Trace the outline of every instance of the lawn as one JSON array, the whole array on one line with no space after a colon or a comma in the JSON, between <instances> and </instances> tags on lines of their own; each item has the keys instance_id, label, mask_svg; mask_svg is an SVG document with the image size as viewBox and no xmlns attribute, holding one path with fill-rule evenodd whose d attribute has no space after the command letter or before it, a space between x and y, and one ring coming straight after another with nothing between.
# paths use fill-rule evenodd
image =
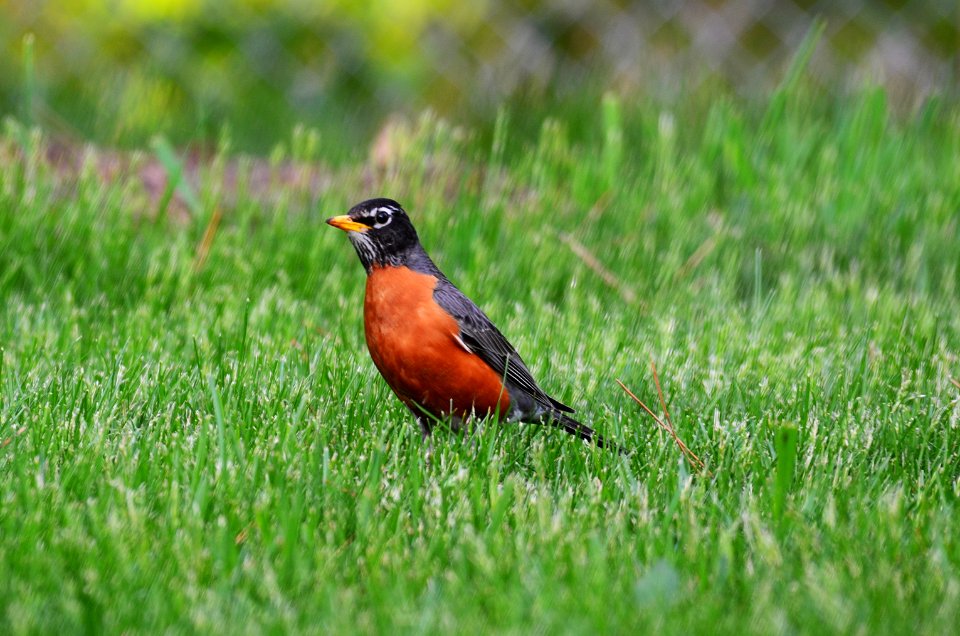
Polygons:
<instances>
[{"instance_id":1,"label":"lawn","mask_svg":"<svg viewBox=\"0 0 960 636\"><path fill-rule=\"evenodd\" d=\"M162 140L120 160L132 166L126 177L106 178L92 146L81 170L51 160L53 139L8 120L0 143L0 633L264 632L405 633L948 633L960 617L960 108L940 99L902 113L876 88L832 98L792 85L754 102L718 96L672 108L597 96L593 121L563 111L543 112L540 136L516 132L506 109L491 132L464 130L429 115L383 136L374 157L327 165L323 143L298 130L265 161L239 156L226 142L176 189L149 190L138 165L177 166L179 159ZM362 199L383 195L403 202L437 264L505 331L547 391L576 409L584 421L635 452L624 458L544 427L488 424L468 437L438 431L429 457L413 420L380 379L364 347L362 325L363 271L345 236L322 222ZM689 465L675 443L615 382L619 379L660 417L652 360L677 434L707 467ZM275 179L248 176L264 165ZM309 174L308 184L279 175Z\"/></svg>"}]
</instances>

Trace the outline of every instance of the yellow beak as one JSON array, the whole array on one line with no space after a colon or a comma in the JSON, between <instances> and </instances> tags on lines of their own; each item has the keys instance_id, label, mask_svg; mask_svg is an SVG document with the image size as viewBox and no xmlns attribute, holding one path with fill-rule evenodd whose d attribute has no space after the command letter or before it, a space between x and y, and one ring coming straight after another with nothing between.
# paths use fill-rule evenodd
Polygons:
<instances>
[{"instance_id":1,"label":"yellow beak","mask_svg":"<svg viewBox=\"0 0 960 636\"><path fill-rule=\"evenodd\" d=\"M349 232L364 232L369 231L370 227L364 224L354 221L347 215L340 215L327 219L326 223L339 229Z\"/></svg>"}]
</instances>

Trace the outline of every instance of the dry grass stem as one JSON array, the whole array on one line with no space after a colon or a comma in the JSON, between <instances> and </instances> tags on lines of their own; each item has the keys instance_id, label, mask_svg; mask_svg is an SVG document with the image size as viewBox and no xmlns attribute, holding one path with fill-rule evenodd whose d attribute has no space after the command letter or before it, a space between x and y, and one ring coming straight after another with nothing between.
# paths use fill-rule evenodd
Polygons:
<instances>
[{"instance_id":1,"label":"dry grass stem","mask_svg":"<svg viewBox=\"0 0 960 636\"><path fill-rule=\"evenodd\" d=\"M209 253L210 248L215 237L222 217L222 213L219 206L214 209L212 214L196 252L194 263L194 271L199 271L203 266Z\"/></svg>"},{"instance_id":2,"label":"dry grass stem","mask_svg":"<svg viewBox=\"0 0 960 636\"><path fill-rule=\"evenodd\" d=\"M572 236L566 233L560 233L559 238L570 247L574 254L609 286L617 290L625 301L631 304L635 303L637 299L636 293L628 286L623 283L609 270L585 246Z\"/></svg>"},{"instance_id":3,"label":"dry grass stem","mask_svg":"<svg viewBox=\"0 0 960 636\"><path fill-rule=\"evenodd\" d=\"M679 437L673 425L668 412L656 369L655 364L651 361L652 368L660 402L665 416L666 422L658 416L623 383L618 378L616 381L625 392L652 417L661 428L670 434L673 440L692 466L699 470L705 470L705 464Z\"/></svg>"},{"instance_id":4,"label":"dry grass stem","mask_svg":"<svg viewBox=\"0 0 960 636\"><path fill-rule=\"evenodd\" d=\"M676 277L677 280L682 279L699 266L708 255L713 251L717 244L717 235L712 235L705 240L691 255L681 267L677 270Z\"/></svg>"},{"instance_id":5,"label":"dry grass stem","mask_svg":"<svg viewBox=\"0 0 960 636\"><path fill-rule=\"evenodd\" d=\"M4 440L0 444L0 448L4 448L10 444L16 437L23 433L27 430L27 426L21 426L20 428L14 431L14 435Z\"/></svg>"}]
</instances>

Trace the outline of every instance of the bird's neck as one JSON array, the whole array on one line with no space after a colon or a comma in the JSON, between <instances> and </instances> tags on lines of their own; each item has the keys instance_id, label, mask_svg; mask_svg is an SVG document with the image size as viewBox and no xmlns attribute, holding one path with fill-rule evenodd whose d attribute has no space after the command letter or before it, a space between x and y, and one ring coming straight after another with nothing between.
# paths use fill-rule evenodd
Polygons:
<instances>
[{"instance_id":1,"label":"bird's neck","mask_svg":"<svg viewBox=\"0 0 960 636\"><path fill-rule=\"evenodd\" d=\"M418 272L433 275L442 275L437 267L421 245L418 243L402 250L388 252L382 252L378 250L363 250L358 247L357 252L368 275L376 268L389 267L405 267Z\"/></svg>"}]
</instances>

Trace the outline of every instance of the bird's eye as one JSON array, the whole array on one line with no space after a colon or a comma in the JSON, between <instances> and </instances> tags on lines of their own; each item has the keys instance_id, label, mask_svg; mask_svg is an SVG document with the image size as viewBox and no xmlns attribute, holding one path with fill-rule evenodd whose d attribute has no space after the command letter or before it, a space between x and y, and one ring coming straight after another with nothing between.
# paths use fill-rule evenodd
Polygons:
<instances>
[{"instance_id":1,"label":"bird's eye","mask_svg":"<svg viewBox=\"0 0 960 636\"><path fill-rule=\"evenodd\" d=\"M382 225L386 223L390 218L390 214L386 210L380 209L376 215L375 220L378 225Z\"/></svg>"}]
</instances>

